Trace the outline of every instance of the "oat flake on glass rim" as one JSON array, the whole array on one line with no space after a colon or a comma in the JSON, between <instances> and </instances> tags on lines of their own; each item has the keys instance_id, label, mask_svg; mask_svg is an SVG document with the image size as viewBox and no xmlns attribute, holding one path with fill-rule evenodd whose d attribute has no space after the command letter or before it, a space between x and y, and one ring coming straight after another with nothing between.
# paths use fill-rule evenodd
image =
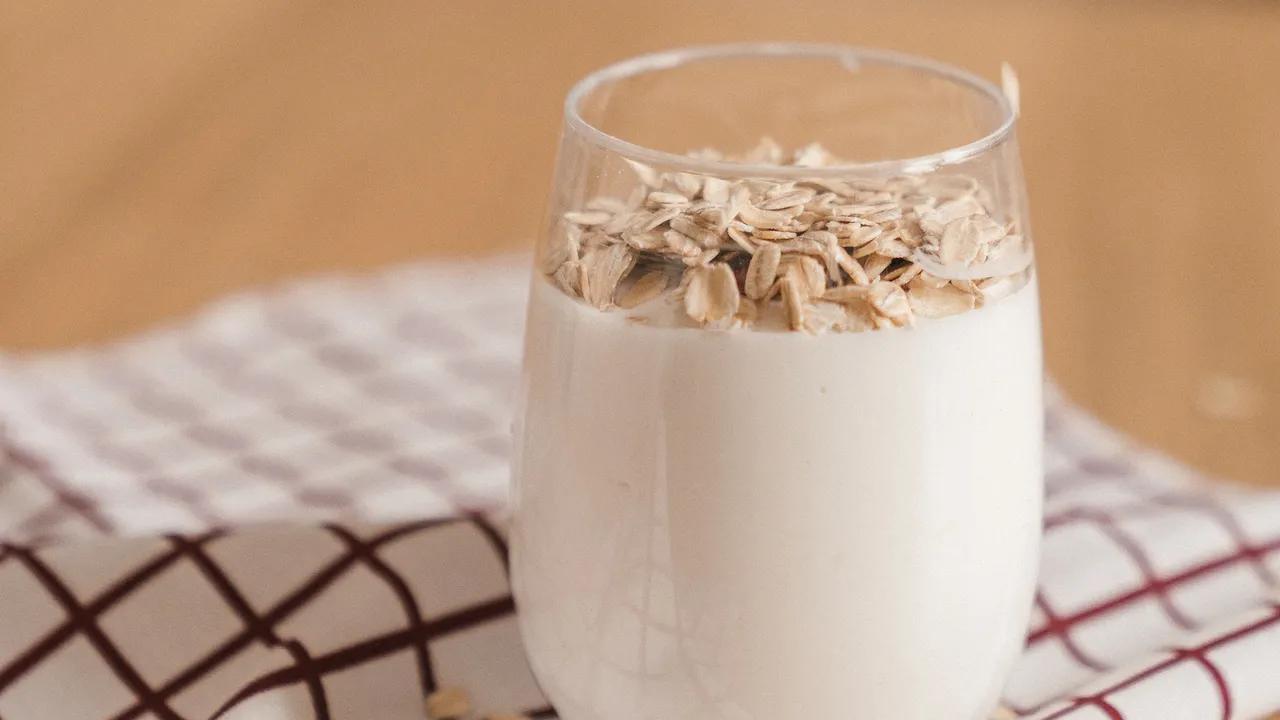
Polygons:
<instances>
[{"instance_id":1,"label":"oat flake on glass rim","mask_svg":"<svg viewBox=\"0 0 1280 720\"><path fill-rule=\"evenodd\" d=\"M1002 685L1022 643L1031 608L1041 519L1043 415L1037 289L1012 107L994 85L958 70L909 56L840 47L766 44L687 49L626 61L588 76L569 95L549 211L531 286L513 459L512 580L532 669L563 720L807 720L829 718L985 720L996 708Z\"/></svg>"}]
</instances>

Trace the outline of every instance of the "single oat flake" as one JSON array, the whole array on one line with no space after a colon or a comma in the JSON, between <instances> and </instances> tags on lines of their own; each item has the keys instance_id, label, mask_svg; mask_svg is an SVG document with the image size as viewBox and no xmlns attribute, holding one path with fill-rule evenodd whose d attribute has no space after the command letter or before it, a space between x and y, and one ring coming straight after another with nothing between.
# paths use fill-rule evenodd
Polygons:
<instances>
[{"instance_id":1,"label":"single oat flake","mask_svg":"<svg viewBox=\"0 0 1280 720\"><path fill-rule=\"evenodd\" d=\"M1029 241L1017 222L996 213L988 188L974 178L957 174L838 179L818 178L779 182L762 178L726 179L681 172L666 173L628 159L639 186L624 196L599 196L562 214L540 250L536 266L558 289L602 311L635 311L627 317L647 322L644 308L654 303L678 304L690 324L716 330L779 326L811 334L911 327L917 319L934 320L973 311L1005 298L1026 284L1031 274ZM691 155L720 161L781 164L789 157L794 167L815 168L842 163L816 143L788 152L768 139L737 158L709 149Z\"/></svg>"},{"instance_id":2,"label":"single oat flake","mask_svg":"<svg viewBox=\"0 0 1280 720\"><path fill-rule=\"evenodd\" d=\"M631 309L643 304L657 297L666 289L667 281L667 273L662 270L651 270L640 277L623 292L621 292L616 304L620 307L626 309Z\"/></svg>"},{"instance_id":3,"label":"single oat flake","mask_svg":"<svg viewBox=\"0 0 1280 720\"><path fill-rule=\"evenodd\" d=\"M723 263L700 266L689 271L692 277L689 285L686 289L684 302L687 315L695 322L709 326L725 326L732 321L738 310L740 299L735 276L729 266Z\"/></svg>"},{"instance_id":4,"label":"single oat flake","mask_svg":"<svg viewBox=\"0 0 1280 720\"><path fill-rule=\"evenodd\" d=\"M460 720L468 715L472 709L470 699L464 690L454 687L446 687L435 691L426 698L426 713L429 720Z\"/></svg>"},{"instance_id":5,"label":"single oat flake","mask_svg":"<svg viewBox=\"0 0 1280 720\"><path fill-rule=\"evenodd\" d=\"M584 257L586 271L582 285L583 297L591 304L603 310L611 305L615 291L619 283L631 270L635 263L635 256L627 244L617 244L604 248L595 249Z\"/></svg>"},{"instance_id":6,"label":"single oat flake","mask_svg":"<svg viewBox=\"0 0 1280 720\"><path fill-rule=\"evenodd\" d=\"M758 300L764 297L776 278L781 255L781 251L776 244L766 244L757 250L753 256L748 267L745 283L745 291L748 298Z\"/></svg>"}]
</instances>

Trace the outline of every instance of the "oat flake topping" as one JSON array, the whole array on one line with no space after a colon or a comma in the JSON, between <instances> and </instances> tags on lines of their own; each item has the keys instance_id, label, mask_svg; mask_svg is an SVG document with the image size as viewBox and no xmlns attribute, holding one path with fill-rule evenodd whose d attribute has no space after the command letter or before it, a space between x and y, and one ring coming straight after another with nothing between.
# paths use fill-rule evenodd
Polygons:
<instances>
[{"instance_id":1,"label":"oat flake topping","mask_svg":"<svg viewBox=\"0 0 1280 720\"><path fill-rule=\"evenodd\" d=\"M729 180L686 173L664 173L628 160L643 185L627 199L600 197L564 214L542 248L538 267L564 292L601 310L630 309L662 300L678 304L692 322L711 329L750 328L764 311L779 312L791 329L810 333L849 332L913 325L917 317L934 318L961 313L1000 299L1020 287L1030 271L1030 246L1016 223L996 215L988 191L974 178L957 175L835 179L818 178L781 182L764 179ZM799 168L838 164L825 149L813 143L794 152L790 164ZM737 160L781 164L783 151L768 139ZM716 151L702 150L696 157L723 159Z\"/></svg>"}]
</instances>

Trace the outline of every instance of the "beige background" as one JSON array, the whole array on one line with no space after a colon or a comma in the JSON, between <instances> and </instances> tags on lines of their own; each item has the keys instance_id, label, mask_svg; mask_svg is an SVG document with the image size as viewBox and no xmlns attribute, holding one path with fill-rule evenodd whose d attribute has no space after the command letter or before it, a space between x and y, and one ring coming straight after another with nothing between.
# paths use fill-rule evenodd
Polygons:
<instances>
[{"instance_id":1,"label":"beige background","mask_svg":"<svg viewBox=\"0 0 1280 720\"><path fill-rule=\"evenodd\" d=\"M573 79L601 64L643 51L699 42L753 39L797 39L885 46L931 55L994 76L1002 59L1017 66L1023 83L1023 140L1042 273L1049 368L1072 395L1116 424L1214 472L1280 484L1280 4L1272 2L838 2L834 0L787 2L318 2L295 0L95 3L44 1L0 4L0 330L0 347L41 348L108 339L189 310L230 289L299 274L525 246L536 227L548 184L561 98Z\"/></svg>"}]
</instances>

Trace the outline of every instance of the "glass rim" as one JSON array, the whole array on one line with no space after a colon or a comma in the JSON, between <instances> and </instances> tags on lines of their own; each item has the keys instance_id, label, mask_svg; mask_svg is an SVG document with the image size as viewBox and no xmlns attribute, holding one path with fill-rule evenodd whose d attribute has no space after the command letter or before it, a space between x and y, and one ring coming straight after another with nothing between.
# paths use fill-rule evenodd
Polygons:
<instances>
[{"instance_id":1,"label":"glass rim","mask_svg":"<svg viewBox=\"0 0 1280 720\"><path fill-rule=\"evenodd\" d=\"M592 144L643 164L702 175L758 175L783 179L800 178L825 178L856 175L918 174L961 163L994 149L1013 134L1018 116L1006 94L992 82L964 69L924 57L894 51L837 44L774 42L690 46L636 56L607 65L585 76L572 87L565 99L564 114L566 125ZM580 109L583 100L593 91L609 83L655 71L676 68L693 62L740 57L833 58L851 69L867 64L898 67L925 73L978 92L994 102L1000 113L999 122L993 130L973 141L937 152L910 157L815 167L802 167L764 163L744 163L701 159L636 144L605 132L582 117Z\"/></svg>"}]
</instances>

